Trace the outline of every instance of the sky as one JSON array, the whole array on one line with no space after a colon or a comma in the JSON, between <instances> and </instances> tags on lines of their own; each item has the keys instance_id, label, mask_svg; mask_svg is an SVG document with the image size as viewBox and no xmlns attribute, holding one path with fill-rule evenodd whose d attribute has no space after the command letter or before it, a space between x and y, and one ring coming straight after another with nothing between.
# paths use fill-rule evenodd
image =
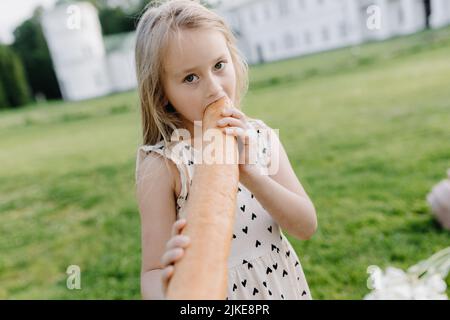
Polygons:
<instances>
[{"instance_id":1,"label":"sky","mask_svg":"<svg viewBox=\"0 0 450 320\"><path fill-rule=\"evenodd\" d=\"M41 5L46 8L51 8L57 0L0 0L0 43L4 43L9 44L13 42L14 38L12 33L16 27L22 23L23 21L32 16L33 11L37 6Z\"/></svg>"}]
</instances>

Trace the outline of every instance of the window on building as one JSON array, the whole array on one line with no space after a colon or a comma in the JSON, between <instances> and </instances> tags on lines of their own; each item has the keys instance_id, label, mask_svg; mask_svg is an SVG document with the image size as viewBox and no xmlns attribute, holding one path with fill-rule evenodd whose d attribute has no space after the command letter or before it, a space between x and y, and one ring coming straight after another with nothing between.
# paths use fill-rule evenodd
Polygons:
<instances>
[{"instance_id":1,"label":"window on building","mask_svg":"<svg viewBox=\"0 0 450 320\"><path fill-rule=\"evenodd\" d=\"M341 36L342 38L346 38L348 35L348 29L347 25L345 21L344 21L340 23L338 28Z\"/></svg>"},{"instance_id":2,"label":"window on building","mask_svg":"<svg viewBox=\"0 0 450 320\"><path fill-rule=\"evenodd\" d=\"M304 35L305 40L305 44L310 45L312 44L312 40L311 33L308 31L306 31Z\"/></svg>"},{"instance_id":3,"label":"window on building","mask_svg":"<svg viewBox=\"0 0 450 320\"><path fill-rule=\"evenodd\" d=\"M271 3L268 2L264 3L264 7L265 17L266 20L270 20L271 16L270 8L270 4Z\"/></svg>"},{"instance_id":4,"label":"window on building","mask_svg":"<svg viewBox=\"0 0 450 320\"><path fill-rule=\"evenodd\" d=\"M329 31L327 27L323 27L322 30L322 38L324 42L328 42L329 40Z\"/></svg>"},{"instance_id":5,"label":"window on building","mask_svg":"<svg viewBox=\"0 0 450 320\"><path fill-rule=\"evenodd\" d=\"M398 19L399 25L403 25L404 21L404 14L402 8L399 8L398 11Z\"/></svg>"},{"instance_id":6,"label":"window on building","mask_svg":"<svg viewBox=\"0 0 450 320\"><path fill-rule=\"evenodd\" d=\"M256 51L257 55L258 63L264 63L265 61L265 57L264 52L262 46L262 45L257 43L256 46Z\"/></svg>"},{"instance_id":7,"label":"window on building","mask_svg":"<svg viewBox=\"0 0 450 320\"><path fill-rule=\"evenodd\" d=\"M275 53L277 49L276 42L276 40L271 40L270 45L270 46L272 53Z\"/></svg>"},{"instance_id":8,"label":"window on building","mask_svg":"<svg viewBox=\"0 0 450 320\"><path fill-rule=\"evenodd\" d=\"M280 16L284 16L288 15L289 11L288 2L287 0L278 0L279 10Z\"/></svg>"},{"instance_id":9,"label":"window on building","mask_svg":"<svg viewBox=\"0 0 450 320\"><path fill-rule=\"evenodd\" d=\"M291 49L295 47L295 40L291 33L286 33L284 36L284 40L285 48L287 49Z\"/></svg>"},{"instance_id":10,"label":"window on building","mask_svg":"<svg viewBox=\"0 0 450 320\"><path fill-rule=\"evenodd\" d=\"M256 9L256 7L251 7L249 8L250 12L249 10L250 17L250 21L255 25L259 24L258 23L258 19Z\"/></svg>"},{"instance_id":11,"label":"window on building","mask_svg":"<svg viewBox=\"0 0 450 320\"><path fill-rule=\"evenodd\" d=\"M305 0L298 0L298 5L301 10L305 10L306 9L306 5Z\"/></svg>"}]
</instances>

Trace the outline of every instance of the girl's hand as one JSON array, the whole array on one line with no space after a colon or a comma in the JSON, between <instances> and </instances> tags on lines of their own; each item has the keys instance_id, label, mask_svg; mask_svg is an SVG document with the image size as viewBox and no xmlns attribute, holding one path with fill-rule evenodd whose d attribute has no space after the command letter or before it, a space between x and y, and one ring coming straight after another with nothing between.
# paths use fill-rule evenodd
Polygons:
<instances>
[{"instance_id":1,"label":"girl's hand","mask_svg":"<svg viewBox=\"0 0 450 320\"><path fill-rule=\"evenodd\" d=\"M173 274L175 262L179 261L183 257L184 253L184 249L188 246L190 242L190 238L184 235L181 235L181 233L186 224L186 219L180 219L175 222L172 228L172 235L171 239L167 242L166 247L166 251L161 259L161 264L163 265L162 280L162 285L164 296L166 295L168 284Z\"/></svg>"},{"instance_id":2,"label":"girl's hand","mask_svg":"<svg viewBox=\"0 0 450 320\"><path fill-rule=\"evenodd\" d=\"M236 108L227 108L222 113L223 118L217 121L217 125L226 134L234 136L238 138L239 160L239 165L240 175L249 176L259 173L256 163L257 150L251 149L257 147L257 135L256 130L249 125L243 112ZM251 156L251 152L253 152L252 157ZM250 162L251 159L253 163Z\"/></svg>"}]
</instances>

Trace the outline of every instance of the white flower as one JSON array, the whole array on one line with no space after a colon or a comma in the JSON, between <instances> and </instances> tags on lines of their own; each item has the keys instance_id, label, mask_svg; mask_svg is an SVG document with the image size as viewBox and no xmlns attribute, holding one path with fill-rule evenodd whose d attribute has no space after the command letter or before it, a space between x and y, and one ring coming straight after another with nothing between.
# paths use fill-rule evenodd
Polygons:
<instances>
[{"instance_id":1,"label":"white flower","mask_svg":"<svg viewBox=\"0 0 450 320\"><path fill-rule=\"evenodd\" d=\"M368 287L373 290L363 298L366 300L448 300L446 293L447 286L445 280L450 268L450 247L437 253L427 260L419 263L409 268L407 272L397 268L389 267L383 272L378 266L371 266L367 269L370 274L368 282Z\"/></svg>"}]
</instances>

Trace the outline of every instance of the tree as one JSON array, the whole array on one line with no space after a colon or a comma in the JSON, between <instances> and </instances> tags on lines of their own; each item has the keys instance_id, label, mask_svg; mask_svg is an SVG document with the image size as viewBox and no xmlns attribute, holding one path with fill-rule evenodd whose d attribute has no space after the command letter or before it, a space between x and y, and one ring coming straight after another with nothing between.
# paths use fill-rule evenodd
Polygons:
<instances>
[{"instance_id":1,"label":"tree","mask_svg":"<svg viewBox=\"0 0 450 320\"><path fill-rule=\"evenodd\" d=\"M25 67L27 77L33 96L39 93L43 94L48 98L53 99L57 99L61 98L61 94L46 41L44 37L40 22L40 17L42 12L42 8L37 8L30 19L26 20L18 27L14 31L15 40L12 46L23 62Z\"/></svg>"},{"instance_id":2,"label":"tree","mask_svg":"<svg viewBox=\"0 0 450 320\"><path fill-rule=\"evenodd\" d=\"M0 46L0 107L8 107L10 106L15 107L23 105L30 101L28 86L23 66L18 56L7 46Z\"/></svg>"},{"instance_id":3,"label":"tree","mask_svg":"<svg viewBox=\"0 0 450 320\"><path fill-rule=\"evenodd\" d=\"M3 84L0 76L0 109L5 108L8 106L9 106L9 102L7 100L5 91L3 87Z\"/></svg>"}]
</instances>

